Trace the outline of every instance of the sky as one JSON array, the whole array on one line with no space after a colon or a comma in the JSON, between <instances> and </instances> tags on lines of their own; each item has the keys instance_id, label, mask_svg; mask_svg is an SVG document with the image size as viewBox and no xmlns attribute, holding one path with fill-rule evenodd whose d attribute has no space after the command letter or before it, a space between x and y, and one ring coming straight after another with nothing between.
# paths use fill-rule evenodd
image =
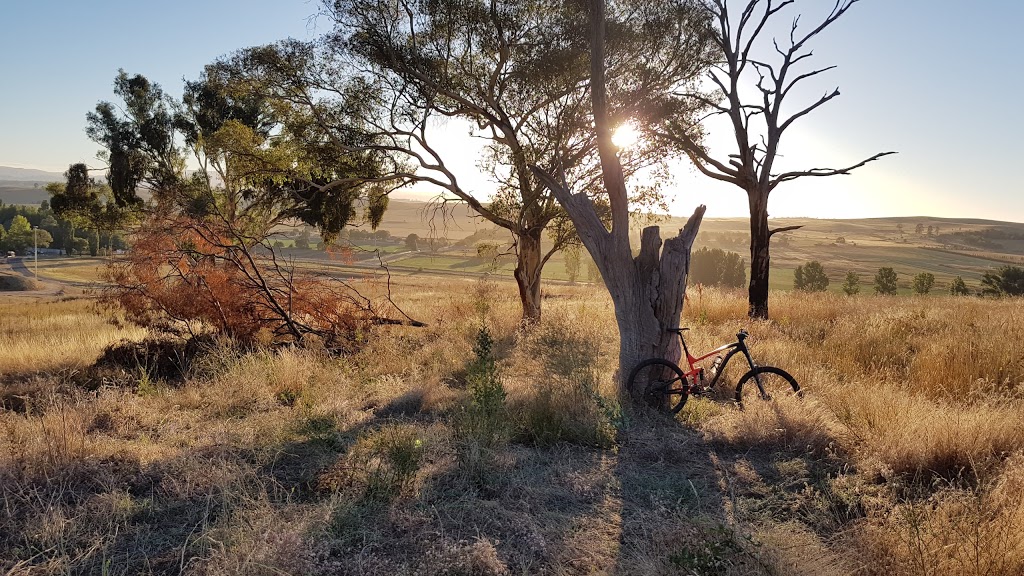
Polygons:
<instances>
[{"instance_id":1,"label":"sky","mask_svg":"<svg viewBox=\"0 0 1024 576\"><path fill-rule=\"evenodd\" d=\"M973 217L1024 222L1024 159L1024 77L1019 26L1024 20L1024 3L1016 0L981 0L971 3L942 0L862 0L812 43L814 66L838 66L794 100L809 102L838 85L842 95L796 125L783 137L783 167L798 168L847 166L881 151L898 151L847 176L808 179L780 186L771 197L768 210L773 217L845 218L895 216ZM311 18L317 11L316 0L179 0L173 3L120 0L92 2L45 0L0 0L0 165L61 171L74 161L100 165L95 158L98 147L84 135L85 114L101 100L113 100L112 81L119 68L144 75L178 96L184 79L195 79L204 65L237 49L290 37L308 41L325 31L326 20ZM698 204L707 204L709 217L746 216L746 200L741 190L700 177L684 162L678 162L667 191L672 212L687 215ZM491 183L475 174L473 146L452 129L458 174L475 190L486 195ZM730 154L728 130L712 124L708 144L717 156ZM833 4L831 0L798 0L807 25ZM787 22L798 11L787 9Z\"/></svg>"}]
</instances>

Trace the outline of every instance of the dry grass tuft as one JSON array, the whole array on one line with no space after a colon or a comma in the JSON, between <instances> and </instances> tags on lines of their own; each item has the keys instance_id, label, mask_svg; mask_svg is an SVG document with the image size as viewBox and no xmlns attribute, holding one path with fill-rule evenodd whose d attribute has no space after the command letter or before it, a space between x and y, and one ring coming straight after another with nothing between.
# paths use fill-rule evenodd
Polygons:
<instances>
[{"instance_id":1,"label":"dry grass tuft","mask_svg":"<svg viewBox=\"0 0 1024 576\"><path fill-rule=\"evenodd\" d=\"M146 334L146 330L126 324L121 318L97 313L91 300L77 299L31 303L23 299L15 302L0 303L0 375L27 374L37 372L53 372L65 369L76 369L90 365L107 345L123 339L134 340L140 339Z\"/></svg>"},{"instance_id":2,"label":"dry grass tuft","mask_svg":"<svg viewBox=\"0 0 1024 576\"><path fill-rule=\"evenodd\" d=\"M831 430L828 411L813 398L780 397L769 403L756 399L744 403L743 409L735 408L727 409L717 417L710 419L702 428L710 441L723 444L736 449L748 449L756 447L773 450L780 450L821 456L834 441Z\"/></svg>"},{"instance_id":3,"label":"dry grass tuft","mask_svg":"<svg viewBox=\"0 0 1024 576\"><path fill-rule=\"evenodd\" d=\"M971 575L1024 573L1024 503L1021 496L1024 491L1024 459L1017 457L1007 463L1002 473L985 480L975 489L941 488L926 499L899 503L895 506L874 511L868 525L854 536L857 546L866 555L864 572L870 574L960 574Z\"/></svg>"}]
</instances>

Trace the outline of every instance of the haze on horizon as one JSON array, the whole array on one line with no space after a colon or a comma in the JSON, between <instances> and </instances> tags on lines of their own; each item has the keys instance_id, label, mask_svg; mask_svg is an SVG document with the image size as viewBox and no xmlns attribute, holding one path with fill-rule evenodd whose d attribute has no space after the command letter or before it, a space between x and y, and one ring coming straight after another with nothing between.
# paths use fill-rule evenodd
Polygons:
<instances>
[{"instance_id":1,"label":"haze on horizon","mask_svg":"<svg viewBox=\"0 0 1024 576\"><path fill-rule=\"evenodd\" d=\"M995 0L967 9L949 2L863 0L813 44L815 66L837 65L818 82L805 100L838 86L843 95L795 125L784 139L783 162L792 167L844 167L885 149L899 152L844 177L812 178L785 184L773 193L769 211L773 217L849 218L922 215L1024 221L1024 185L1011 168L1020 163L1024 114L1014 100L1024 91L1024 75L1014 72L1024 51L1016 40L1016 23L1024 19L1024 4ZM96 166L97 145L84 136L85 116L100 100L113 100L112 81L119 68L145 75L179 97L183 79L195 79L204 65L234 50L286 38L311 39L323 32L327 23L311 17L318 8L312 0L253 0L240 11L238 3L185 0L172 11L122 0L98 4L73 2L9 4L0 9L7 31L0 39L0 70L5 70L5 89L0 91L0 165L61 172L76 161ZM708 204L708 217L747 216L746 198L739 189L697 175L688 162L679 162L666 189L672 214L687 214L699 203ZM474 141L465 136L467 130L452 127L450 138L456 172L474 189L486 192L491 183L475 173ZM712 150L726 150L730 134L715 128L707 141Z\"/></svg>"}]
</instances>

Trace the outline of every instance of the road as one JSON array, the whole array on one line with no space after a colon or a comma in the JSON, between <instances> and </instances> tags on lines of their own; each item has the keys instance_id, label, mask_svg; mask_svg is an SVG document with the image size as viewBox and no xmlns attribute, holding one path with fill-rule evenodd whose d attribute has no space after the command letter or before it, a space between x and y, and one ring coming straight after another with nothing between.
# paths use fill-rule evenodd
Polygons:
<instances>
[{"instance_id":1,"label":"road","mask_svg":"<svg viewBox=\"0 0 1024 576\"><path fill-rule=\"evenodd\" d=\"M33 271L29 268L29 264L22 258L8 258L0 260L0 271L6 271L21 275L25 277L35 279L40 288L35 290L15 291L2 292L3 295L24 296L56 296L65 294L67 288L63 283L51 280L37 279Z\"/></svg>"}]
</instances>

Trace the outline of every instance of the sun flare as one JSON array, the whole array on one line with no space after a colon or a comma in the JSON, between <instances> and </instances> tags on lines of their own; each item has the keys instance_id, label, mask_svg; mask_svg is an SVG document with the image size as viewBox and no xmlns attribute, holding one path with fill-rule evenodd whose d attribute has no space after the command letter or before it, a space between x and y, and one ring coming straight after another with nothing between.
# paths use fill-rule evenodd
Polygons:
<instances>
[{"instance_id":1,"label":"sun flare","mask_svg":"<svg viewBox=\"0 0 1024 576\"><path fill-rule=\"evenodd\" d=\"M619 126L615 131L612 137L612 141L615 146L620 149L628 148L635 144L639 139L640 133L637 127L631 120Z\"/></svg>"}]
</instances>

